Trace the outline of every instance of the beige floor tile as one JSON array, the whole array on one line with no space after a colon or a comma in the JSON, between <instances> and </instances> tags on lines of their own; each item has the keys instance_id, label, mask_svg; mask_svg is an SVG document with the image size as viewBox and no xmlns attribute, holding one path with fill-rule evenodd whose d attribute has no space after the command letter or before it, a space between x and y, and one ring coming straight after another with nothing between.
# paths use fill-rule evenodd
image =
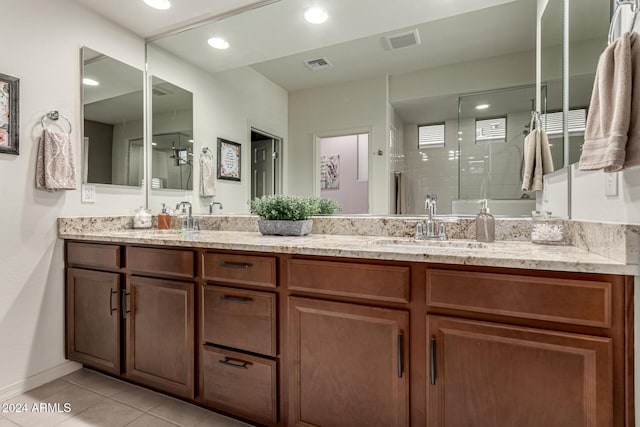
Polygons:
<instances>
[{"instance_id":1,"label":"beige floor tile","mask_svg":"<svg viewBox=\"0 0 640 427\"><path fill-rule=\"evenodd\" d=\"M82 369L63 377L64 380L79 385L97 393L108 396L127 390L129 386L127 383L87 369Z\"/></svg>"},{"instance_id":2,"label":"beige floor tile","mask_svg":"<svg viewBox=\"0 0 640 427\"><path fill-rule=\"evenodd\" d=\"M195 426L197 427L251 427L251 425L213 412L210 412L205 419Z\"/></svg>"},{"instance_id":3,"label":"beige floor tile","mask_svg":"<svg viewBox=\"0 0 640 427\"><path fill-rule=\"evenodd\" d=\"M103 399L105 400L89 408L84 411L60 424L60 427L78 427L83 426L90 427L121 427L125 426L137 418L143 415L143 412L121 403L108 399Z\"/></svg>"},{"instance_id":4,"label":"beige floor tile","mask_svg":"<svg viewBox=\"0 0 640 427\"><path fill-rule=\"evenodd\" d=\"M129 385L128 389L117 393L111 396L112 399L126 404L135 408L146 412L147 411L165 401L166 397L163 395L133 385Z\"/></svg>"},{"instance_id":5,"label":"beige floor tile","mask_svg":"<svg viewBox=\"0 0 640 427\"><path fill-rule=\"evenodd\" d=\"M58 379L48 383L24 393L24 395L28 396L36 400L42 401L48 398L64 391L64 390L74 386L68 382L62 379Z\"/></svg>"},{"instance_id":6,"label":"beige floor tile","mask_svg":"<svg viewBox=\"0 0 640 427\"><path fill-rule=\"evenodd\" d=\"M165 420L164 420L148 414L144 414L144 415L136 419L129 424L127 424L127 427L175 427L178 425Z\"/></svg>"},{"instance_id":7,"label":"beige floor tile","mask_svg":"<svg viewBox=\"0 0 640 427\"><path fill-rule=\"evenodd\" d=\"M18 426L18 425L4 418L0 418L0 427L14 427Z\"/></svg>"},{"instance_id":8,"label":"beige floor tile","mask_svg":"<svg viewBox=\"0 0 640 427\"><path fill-rule=\"evenodd\" d=\"M152 408L148 412L151 414L180 425L184 427L193 427L204 421L210 413L209 411L176 399L166 397L160 404Z\"/></svg>"}]
</instances>

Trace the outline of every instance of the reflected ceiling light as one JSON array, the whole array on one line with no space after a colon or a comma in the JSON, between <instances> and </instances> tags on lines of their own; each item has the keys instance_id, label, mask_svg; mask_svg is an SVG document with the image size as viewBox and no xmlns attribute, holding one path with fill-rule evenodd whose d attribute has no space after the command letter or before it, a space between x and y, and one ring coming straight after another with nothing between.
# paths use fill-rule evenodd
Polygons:
<instances>
[{"instance_id":1,"label":"reflected ceiling light","mask_svg":"<svg viewBox=\"0 0 640 427\"><path fill-rule=\"evenodd\" d=\"M169 0L144 0L145 3L149 6L156 9L163 10L169 9L171 6L171 4Z\"/></svg>"},{"instance_id":2,"label":"reflected ceiling light","mask_svg":"<svg viewBox=\"0 0 640 427\"><path fill-rule=\"evenodd\" d=\"M485 110L489 108L490 106L490 104L480 104L475 107L478 110Z\"/></svg>"},{"instance_id":3,"label":"reflected ceiling light","mask_svg":"<svg viewBox=\"0 0 640 427\"><path fill-rule=\"evenodd\" d=\"M97 81L93 79L89 78L83 78L83 84L89 86L99 86L100 83Z\"/></svg>"},{"instance_id":4,"label":"reflected ceiling light","mask_svg":"<svg viewBox=\"0 0 640 427\"><path fill-rule=\"evenodd\" d=\"M152 146L157 146L158 145L157 142L152 142Z\"/></svg>"},{"instance_id":5,"label":"reflected ceiling light","mask_svg":"<svg viewBox=\"0 0 640 427\"><path fill-rule=\"evenodd\" d=\"M209 39L208 40L208 44L212 47L216 49L221 49L221 50L229 48L229 44L225 39L217 37L213 37Z\"/></svg>"},{"instance_id":6,"label":"reflected ceiling light","mask_svg":"<svg viewBox=\"0 0 640 427\"><path fill-rule=\"evenodd\" d=\"M315 24L320 24L325 22L328 18L328 14L324 9L315 7L305 10L304 17L307 22Z\"/></svg>"}]
</instances>

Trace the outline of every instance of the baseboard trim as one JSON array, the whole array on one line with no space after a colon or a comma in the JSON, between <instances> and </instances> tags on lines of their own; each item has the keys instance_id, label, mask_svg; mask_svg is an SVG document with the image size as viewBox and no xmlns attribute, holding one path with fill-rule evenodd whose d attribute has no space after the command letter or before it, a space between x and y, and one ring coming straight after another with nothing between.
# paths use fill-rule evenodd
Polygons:
<instances>
[{"instance_id":1,"label":"baseboard trim","mask_svg":"<svg viewBox=\"0 0 640 427\"><path fill-rule=\"evenodd\" d=\"M57 379L82 368L82 365L78 363L70 361L65 361L64 363L34 375L10 385L0 388L0 401L10 399L25 392Z\"/></svg>"}]
</instances>

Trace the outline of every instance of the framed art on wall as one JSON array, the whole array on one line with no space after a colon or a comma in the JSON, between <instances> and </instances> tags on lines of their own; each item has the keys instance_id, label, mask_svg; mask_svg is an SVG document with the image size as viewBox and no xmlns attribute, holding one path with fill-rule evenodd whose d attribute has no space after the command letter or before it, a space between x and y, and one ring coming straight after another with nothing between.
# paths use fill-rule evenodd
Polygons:
<instances>
[{"instance_id":1,"label":"framed art on wall","mask_svg":"<svg viewBox=\"0 0 640 427\"><path fill-rule=\"evenodd\" d=\"M239 181L241 180L241 144L220 138L217 138L217 178L221 179Z\"/></svg>"},{"instance_id":2,"label":"framed art on wall","mask_svg":"<svg viewBox=\"0 0 640 427\"><path fill-rule=\"evenodd\" d=\"M0 74L0 153L14 154L19 155L19 133L18 129L19 123L19 79L8 75Z\"/></svg>"}]
</instances>

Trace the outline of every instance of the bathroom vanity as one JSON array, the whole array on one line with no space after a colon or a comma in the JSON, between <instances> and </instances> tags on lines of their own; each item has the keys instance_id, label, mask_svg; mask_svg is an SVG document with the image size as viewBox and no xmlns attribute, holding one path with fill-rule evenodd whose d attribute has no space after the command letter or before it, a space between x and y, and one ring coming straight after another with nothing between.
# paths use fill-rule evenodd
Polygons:
<instances>
[{"instance_id":1,"label":"bathroom vanity","mask_svg":"<svg viewBox=\"0 0 640 427\"><path fill-rule=\"evenodd\" d=\"M254 232L206 231L195 233L121 230L117 231L65 232L67 284L67 357L88 366L256 423L276 426L342 425L419 426L466 425L470 419L477 425L519 425L526 419L531 425L594 426L634 426L633 395L633 279L637 266L617 262L576 247L542 247L526 242L499 242L488 249L469 242L453 242L435 247L419 246L402 237L323 235L291 238L262 236Z\"/></svg>"}]
</instances>

